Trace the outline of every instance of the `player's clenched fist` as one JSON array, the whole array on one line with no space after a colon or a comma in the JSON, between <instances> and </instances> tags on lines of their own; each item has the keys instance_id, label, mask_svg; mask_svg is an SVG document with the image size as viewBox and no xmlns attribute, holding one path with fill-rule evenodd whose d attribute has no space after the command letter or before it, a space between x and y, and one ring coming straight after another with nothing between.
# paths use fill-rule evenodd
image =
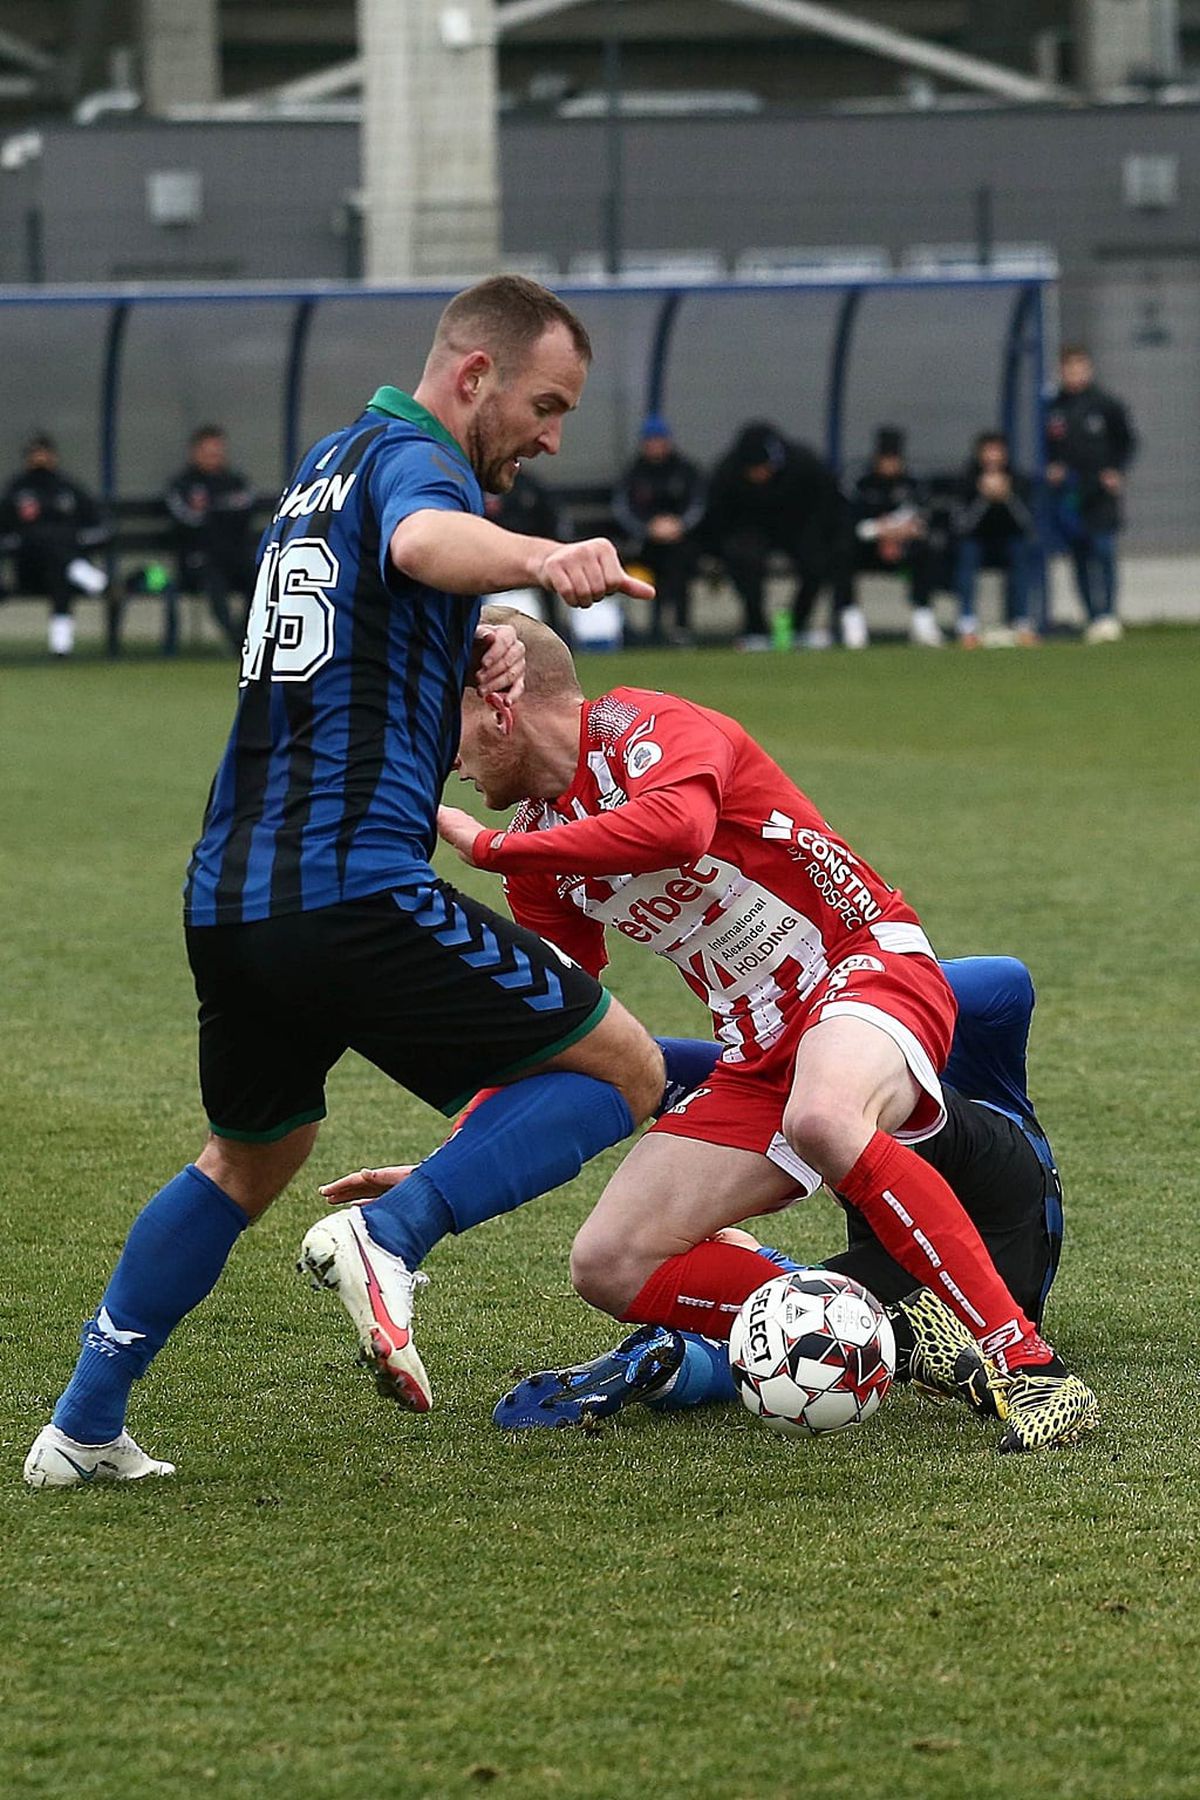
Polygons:
<instances>
[{"instance_id":1,"label":"player's clenched fist","mask_svg":"<svg viewBox=\"0 0 1200 1800\"><path fill-rule=\"evenodd\" d=\"M546 556L538 576L538 584L556 595L568 606L585 608L608 595L620 593L639 599L654 599L655 591L652 585L636 578L626 571L613 544L605 538L593 538L576 543L557 546Z\"/></svg>"},{"instance_id":2,"label":"player's clenched fist","mask_svg":"<svg viewBox=\"0 0 1200 1800\"><path fill-rule=\"evenodd\" d=\"M437 814L437 828L439 837L459 854L463 861L470 866L475 866L473 860L473 846L484 827L470 814L454 806L440 805Z\"/></svg>"}]
</instances>

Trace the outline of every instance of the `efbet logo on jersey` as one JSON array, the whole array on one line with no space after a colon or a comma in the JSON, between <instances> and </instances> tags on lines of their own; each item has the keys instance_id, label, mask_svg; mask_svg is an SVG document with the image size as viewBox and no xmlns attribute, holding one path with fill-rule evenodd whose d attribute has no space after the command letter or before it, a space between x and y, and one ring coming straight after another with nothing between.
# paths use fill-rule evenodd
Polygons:
<instances>
[{"instance_id":1,"label":"efbet logo on jersey","mask_svg":"<svg viewBox=\"0 0 1200 1800\"><path fill-rule=\"evenodd\" d=\"M641 895L628 906L623 916L616 914L605 922L614 923L623 934L637 942L648 943L660 934L664 927L679 919L687 906L703 898L707 889L720 877L722 870L719 864L704 865L702 861L682 867L678 876L666 879L659 892Z\"/></svg>"}]
</instances>

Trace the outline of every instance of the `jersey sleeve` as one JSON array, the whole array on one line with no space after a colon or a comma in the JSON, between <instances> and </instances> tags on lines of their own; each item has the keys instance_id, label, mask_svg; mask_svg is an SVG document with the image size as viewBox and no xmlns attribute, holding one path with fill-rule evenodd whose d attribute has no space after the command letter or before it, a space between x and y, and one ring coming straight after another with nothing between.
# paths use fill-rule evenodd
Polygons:
<instances>
[{"instance_id":1,"label":"jersey sleeve","mask_svg":"<svg viewBox=\"0 0 1200 1800\"><path fill-rule=\"evenodd\" d=\"M608 962L603 926L599 920L589 917L559 892L554 878L545 872L505 876L503 885L510 912L517 923L535 932L569 956L596 979Z\"/></svg>"},{"instance_id":2,"label":"jersey sleeve","mask_svg":"<svg viewBox=\"0 0 1200 1800\"><path fill-rule=\"evenodd\" d=\"M603 749L613 777L629 796L629 800L691 780L709 779L719 800L734 769L736 750L728 735L713 716L675 695L637 694L641 703L636 716ZM614 697L620 704L631 690L617 689Z\"/></svg>"},{"instance_id":3,"label":"jersey sleeve","mask_svg":"<svg viewBox=\"0 0 1200 1800\"><path fill-rule=\"evenodd\" d=\"M468 470L449 451L431 440L408 438L383 447L374 457L369 477L369 491L380 526L380 572L388 583L396 574L389 560L390 540L398 524L414 513L427 510L478 514L482 509L478 488Z\"/></svg>"},{"instance_id":4,"label":"jersey sleeve","mask_svg":"<svg viewBox=\"0 0 1200 1800\"><path fill-rule=\"evenodd\" d=\"M712 717L674 696L644 696L644 705L630 706L620 689L608 705L600 701L592 708L600 747L588 753L588 761L599 769L601 813L526 835L481 831L474 842L473 859L479 867L509 874L550 870L594 875L633 874L684 865L707 851L717 826L722 798L736 761L735 745ZM606 805L605 782L614 797L620 789L627 798ZM620 729L604 730L609 717L619 721Z\"/></svg>"},{"instance_id":5,"label":"jersey sleeve","mask_svg":"<svg viewBox=\"0 0 1200 1800\"><path fill-rule=\"evenodd\" d=\"M504 874L549 871L607 876L644 873L688 864L705 853L715 831L719 814L717 798L705 778L658 789L595 817L572 821L525 838L483 828L474 840L471 857L477 867Z\"/></svg>"}]
</instances>

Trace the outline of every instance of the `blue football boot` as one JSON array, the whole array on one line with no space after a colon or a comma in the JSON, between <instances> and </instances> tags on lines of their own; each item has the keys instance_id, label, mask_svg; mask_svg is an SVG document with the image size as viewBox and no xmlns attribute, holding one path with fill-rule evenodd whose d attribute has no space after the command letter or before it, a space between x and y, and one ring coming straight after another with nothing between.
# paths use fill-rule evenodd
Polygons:
<instances>
[{"instance_id":1,"label":"blue football boot","mask_svg":"<svg viewBox=\"0 0 1200 1800\"><path fill-rule=\"evenodd\" d=\"M555 1371L542 1371L526 1377L500 1399L493 1412L493 1423L506 1430L587 1425L614 1413L634 1401L643 1400L680 1368L686 1348L679 1332L660 1326L643 1326L612 1349L583 1364Z\"/></svg>"}]
</instances>

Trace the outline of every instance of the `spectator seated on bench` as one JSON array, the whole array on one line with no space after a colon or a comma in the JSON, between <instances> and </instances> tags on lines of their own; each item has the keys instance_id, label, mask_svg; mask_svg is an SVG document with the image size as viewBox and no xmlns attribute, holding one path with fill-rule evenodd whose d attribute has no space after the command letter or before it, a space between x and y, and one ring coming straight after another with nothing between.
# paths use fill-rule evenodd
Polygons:
<instances>
[{"instance_id":1,"label":"spectator seated on bench","mask_svg":"<svg viewBox=\"0 0 1200 1800\"><path fill-rule=\"evenodd\" d=\"M912 642L928 647L941 647L942 637L932 605L936 574L936 547L930 536L930 496L925 486L909 473L905 458L905 433L895 426L881 426L877 432L872 462L848 494L854 519L856 569L860 573L897 574L906 581L911 609L909 632Z\"/></svg>"},{"instance_id":2,"label":"spectator seated on bench","mask_svg":"<svg viewBox=\"0 0 1200 1800\"><path fill-rule=\"evenodd\" d=\"M36 433L24 448L24 465L0 497L0 548L13 555L16 590L50 600L48 639L52 656L68 657L74 648L75 629L71 606L79 595L101 595L108 586L107 572L92 560L94 553L108 543L113 531L94 498L80 485L60 472L57 445L47 433Z\"/></svg>"},{"instance_id":3,"label":"spectator seated on bench","mask_svg":"<svg viewBox=\"0 0 1200 1800\"><path fill-rule=\"evenodd\" d=\"M1030 483L1010 467L1008 440L1002 432L988 430L976 439L972 459L961 481L958 505L953 515L955 583L959 606L957 628L960 645L970 649L982 642L976 608L977 578L982 569L998 570L1004 574L1006 626L1013 642L1023 645L1037 642L1032 620L1032 602L1037 550L1037 530L1030 500Z\"/></svg>"},{"instance_id":4,"label":"spectator seated on bench","mask_svg":"<svg viewBox=\"0 0 1200 1800\"><path fill-rule=\"evenodd\" d=\"M125 497L112 503L116 529L113 551L121 572L114 579L107 596L107 649L112 657L120 654L129 604L144 599L161 602L163 608L160 647L164 655L177 654L180 644L184 598L200 598L209 611L207 592L203 588L181 587L177 542L177 526L161 495ZM250 516L250 531L255 543L274 511L277 495L255 497ZM229 632L222 631L224 642L231 642Z\"/></svg>"},{"instance_id":5,"label":"spectator seated on bench","mask_svg":"<svg viewBox=\"0 0 1200 1800\"><path fill-rule=\"evenodd\" d=\"M791 635L801 639L822 586L831 585L835 612L840 616L849 598L849 522L844 499L829 467L811 448L790 441L770 423L753 422L743 427L711 476L705 514L698 531L699 543L722 561L743 607L743 630L737 646L744 650L767 650L773 645L765 604L765 582L772 556L782 556L794 571L796 582L791 618Z\"/></svg>"},{"instance_id":6,"label":"spectator seated on bench","mask_svg":"<svg viewBox=\"0 0 1200 1800\"><path fill-rule=\"evenodd\" d=\"M250 519L256 495L244 475L230 467L227 436L219 424L200 425L190 436L187 464L170 482L164 495L166 508L174 523L179 592L202 595L234 654L239 654L245 634L246 616L254 589L256 540ZM229 604L235 593L242 601L236 619Z\"/></svg>"},{"instance_id":7,"label":"spectator seated on bench","mask_svg":"<svg viewBox=\"0 0 1200 1800\"><path fill-rule=\"evenodd\" d=\"M705 484L699 468L678 450L670 426L662 415L649 415L640 429L638 451L612 493L612 508L636 564L645 568L656 589L649 634L650 643L686 645L694 642L690 624L690 583L698 559L694 533L705 510ZM664 614L669 611L671 622L664 632Z\"/></svg>"}]
</instances>

